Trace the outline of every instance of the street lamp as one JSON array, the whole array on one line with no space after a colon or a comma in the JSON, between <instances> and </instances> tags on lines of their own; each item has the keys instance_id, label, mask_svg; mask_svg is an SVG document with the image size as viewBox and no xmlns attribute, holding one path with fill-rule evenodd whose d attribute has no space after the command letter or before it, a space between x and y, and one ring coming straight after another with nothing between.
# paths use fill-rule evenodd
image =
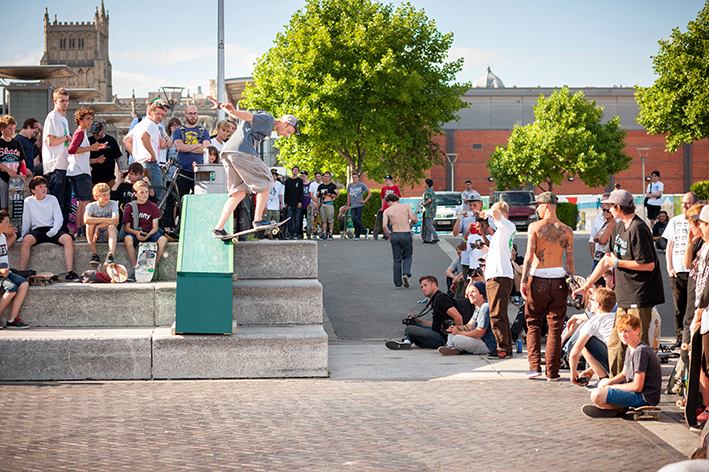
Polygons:
<instances>
[{"instance_id":1,"label":"street lamp","mask_svg":"<svg viewBox=\"0 0 709 472\"><path fill-rule=\"evenodd\" d=\"M646 194L645 179L645 162L650 150L647 146L642 148L636 148L637 152L638 152L642 162L642 175L641 179L642 187L642 192L643 198ZM647 217L647 211L644 204L643 206L643 217L646 221ZM644 202L644 197L643 200Z\"/></svg>"},{"instance_id":2,"label":"street lamp","mask_svg":"<svg viewBox=\"0 0 709 472\"><path fill-rule=\"evenodd\" d=\"M458 153L446 153L447 159L450 165L451 171L451 181L449 189L453 192L455 190L454 186L455 180L455 164L458 157Z\"/></svg>"}]
</instances>

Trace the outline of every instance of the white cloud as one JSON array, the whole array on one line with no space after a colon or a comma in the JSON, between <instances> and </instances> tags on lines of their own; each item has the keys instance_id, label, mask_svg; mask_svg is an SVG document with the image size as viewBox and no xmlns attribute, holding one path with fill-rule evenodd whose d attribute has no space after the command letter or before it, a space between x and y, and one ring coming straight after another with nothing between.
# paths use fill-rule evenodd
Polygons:
<instances>
[{"instance_id":1,"label":"white cloud","mask_svg":"<svg viewBox=\"0 0 709 472\"><path fill-rule=\"evenodd\" d=\"M163 78L150 76L143 73L139 73L125 72L113 69L113 93L117 95L121 98L131 97L134 89L137 97L147 97L149 92L153 92L158 91L161 86L168 85L168 81Z\"/></svg>"},{"instance_id":2,"label":"white cloud","mask_svg":"<svg viewBox=\"0 0 709 472\"><path fill-rule=\"evenodd\" d=\"M29 53L17 54L13 55L11 59L0 62L0 65L7 66L18 66L39 65L43 55L43 51L34 51Z\"/></svg>"},{"instance_id":3,"label":"white cloud","mask_svg":"<svg viewBox=\"0 0 709 472\"><path fill-rule=\"evenodd\" d=\"M111 59L120 61L124 60L132 63L147 64L153 67L164 67L187 66L205 62L216 64L217 50L216 46L175 46L168 49L133 50L111 54ZM246 69L250 71L257 57L256 53L248 48L237 44L225 44L225 67L242 70Z\"/></svg>"}]
</instances>

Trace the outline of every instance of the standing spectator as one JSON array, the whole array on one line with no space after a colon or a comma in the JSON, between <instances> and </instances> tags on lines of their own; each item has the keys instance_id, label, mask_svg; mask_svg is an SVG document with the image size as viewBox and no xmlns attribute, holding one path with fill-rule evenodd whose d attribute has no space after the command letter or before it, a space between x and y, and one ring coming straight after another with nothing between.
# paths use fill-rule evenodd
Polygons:
<instances>
[{"instance_id":1,"label":"standing spectator","mask_svg":"<svg viewBox=\"0 0 709 472\"><path fill-rule=\"evenodd\" d=\"M380 195L382 200L381 212L384 212L388 207L386 199L387 195L392 193L396 194L400 199L402 196L401 192L398 186L393 183L393 177L390 175L385 175L385 185L386 186L382 187ZM383 238L386 239L386 233L382 231L385 235Z\"/></svg>"},{"instance_id":2,"label":"standing spectator","mask_svg":"<svg viewBox=\"0 0 709 472\"><path fill-rule=\"evenodd\" d=\"M393 278L396 289L408 288L411 275L413 248L413 240L410 228L412 224L416 224L418 220L409 205L399 203L399 196L392 192L387 197L388 208L383 212L383 230L385 234L390 240L393 258ZM390 234L388 225L391 221L392 231Z\"/></svg>"},{"instance_id":3,"label":"standing spectator","mask_svg":"<svg viewBox=\"0 0 709 472\"><path fill-rule=\"evenodd\" d=\"M274 186L269 191L269 195L266 206L267 215L267 219L276 223L281 221L281 212L283 209L283 197L285 189L284 185L277 179L278 173L277 169L272 169L271 172L274 182ZM273 235L269 232L268 234L270 239L273 239Z\"/></svg>"},{"instance_id":4,"label":"standing spectator","mask_svg":"<svg viewBox=\"0 0 709 472\"><path fill-rule=\"evenodd\" d=\"M585 295L588 290L608 269L615 268L615 279L618 305L616 321L621 314L629 313L637 315L642 321L641 337L647 345L653 306L665 303L663 285L657 255L654 249L650 228L635 213L635 207L632 194L623 189L613 191L609 197L601 202L610 204L610 211L614 218L620 219L611 236L611 252L601 259L584 286L574 291L573 295ZM622 370L625 357L625 348L615 330L608 341L610 376L615 376Z\"/></svg>"},{"instance_id":5,"label":"standing spectator","mask_svg":"<svg viewBox=\"0 0 709 472\"><path fill-rule=\"evenodd\" d=\"M500 359L512 357L512 339L507 311L509 299L513 288L514 273L511 262L511 253L510 249L516 226L507 218L509 209L505 202L496 202L491 209L480 212L482 218L492 217L497 229L491 239L486 260L485 274L486 288L490 310L491 326L497 342L497 350L489 353L489 358Z\"/></svg>"},{"instance_id":6,"label":"standing spectator","mask_svg":"<svg viewBox=\"0 0 709 472\"><path fill-rule=\"evenodd\" d=\"M359 240L361 234L365 232L362 222L362 216L365 204L371 196L371 192L365 184L360 181L360 175L355 172L352 175L352 183L349 184L347 188L347 206L351 212L351 215L355 231L355 236L354 240ZM366 198L363 197L366 192L367 194Z\"/></svg>"},{"instance_id":7,"label":"standing spectator","mask_svg":"<svg viewBox=\"0 0 709 472\"><path fill-rule=\"evenodd\" d=\"M218 149L219 152L221 152L231 130L231 125L225 120L220 120L216 125L216 135L210 141L211 145Z\"/></svg>"},{"instance_id":8,"label":"standing spectator","mask_svg":"<svg viewBox=\"0 0 709 472\"><path fill-rule=\"evenodd\" d=\"M653 240L657 249L661 251L665 251L667 244L667 239L663 235L664 232L668 224L669 220L668 214L663 210L658 214L658 219L652 229Z\"/></svg>"},{"instance_id":9,"label":"standing spectator","mask_svg":"<svg viewBox=\"0 0 709 472\"><path fill-rule=\"evenodd\" d=\"M309 183L310 204L307 208L307 216L310 221L310 231L307 238L315 238L319 234L320 228L316 228L314 224L314 215L317 211L318 207L318 188L322 182L320 172L315 172L314 175L315 180Z\"/></svg>"},{"instance_id":10,"label":"standing spectator","mask_svg":"<svg viewBox=\"0 0 709 472\"><path fill-rule=\"evenodd\" d=\"M300 172L301 179L303 182L303 197L301 211L302 215L299 224L298 234L302 240L303 228L303 219L305 219L306 225L306 235L309 240L312 227L312 218L311 220L308 210L311 202L310 187L310 182L308 178L308 173L305 169Z\"/></svg>"},{"instance_id":11,"label":"standing spectator","mask_svg":"<svg viewBox=\"0 0 709 472\"><path fill-rule=\"evenodd\" d=\"M422 237L423 243L436 243L439 241L438 236L433 224L437 208L436 195L433 189L433 180L429 178L425 180L425 189L422 200L424 210L423 214Z\"/></svg>"},{"instance_id":12,"label":"standing spectator","mask_svg":"<svg viewBox=\"0 0 709 472\"><path fill-rule=\"evenodd\" d=\"M297 232L299 224L298 223L302 216L303 182L299 174L300 170L298 166L293 166L291 176L286 179L285 186L284 203L286 210L286 218L291 218L288 222L288 229L286 239L299 239L298 236L303 237Z\"/></svg>"},{"instance_id":13,"label":"standing spectator","mask_svg":"<svg viewBox=\"0 0 709 472\"><path fill-rule=\"evenodd\" d=\"M591 226L589 240L589 245L590 251L592 258L596 252L596 247L597 243L594 242L594 238L598 232L603 226L606 220L604 213L604 207L605 206L601 205L601 213L596 217L594 219ZM611 194L607 192L602 195L601 200L606 198Z\"/></svg>"},{"instance_id":14,"label":"standing spectator","mask_svg":"<svg viewBox=\"0 0 709 472\"><path fill-rule=\"evenodd\" d=\"M90 161L90 153L104 149L106 145L99 143L90 144L88 136L90 128L94 118L94 112L89 108L82 107L75 112L75 122L78 127L68 148L69 158L69 163L67 171L67 177L73 189L77 202L76 219L77 237L85 236L84 217L85 208L92 199L92 181Z\"/></svg>"},{"instance_id":15,"label":"standing spectator","mask_svg":"<svg viewBox=\"0 0 709 472\"><path fill-rule=\"evenodd\" d=\"M15 138L22 144L25 156L25 162L28 174L30 177L34 175L35 157L35 145L42 132L42 127L38 120L34 118L29 118L25 120L22 128Z\"/></svg>"},{"instance_id":16,"label":"standing spectator","mask_svg":"<svg viewBox=\"0 0 709 472\"><path fill-rule=\"evenodd\" d=\"M105 183L111 188L115 182L115 169L117 161L121 158L121 150L116 140L111 136L105 133L104 123L100 121L94 121L91 126L90 130L92 135L89 139L90 144L98 143L106 145L103 149L91 152L90 156L92 184Z\"/></svg>"},{"instance_id":17,"label":"standing spectator","mask_svg":"<svg viewBox=\"0 0 709 472\"><path fill-rule=\"evenodd\" d=\"M319 185L318 190L320 215L322 226L323 239L332 239L334 228L334 220L335 216L334 205L334 201L339 194L337 187L334 183L331 182L331 173L327 170L323 175L323 183Z\"/></svg>"},{"instance_id":18,"label":"standing spectator","mask_svg":"<svg viewBox=\"0 0 709 472\"><path fill-rule=\"evenodd\" d=\"M166 132L168 136L173 137L176 130L180 128L182 124L180 119L176 117L172 117L168 122L166 128ZM166 157L169 161L169 159L178 159L178 152L174 144L174 139L172 139L173 145L167 149L167 153ZM168 176L171 176L171 172L168 172Z\"/></svg>"},{"instance_id":19,"label":"standing spectator","mask_svg":"<svg viewBox=\"0 0 709 472\"><path fill-rule=\"evenodd\" d=\"M467 246L462 252L461 256L462 272L464 280L467 279L468 272L470 265L470 255L471 249L467 244L470 225L476 222L480 211L482 207L482 200L478 193L476 192L469 196L467 202L468 210L464 210L458 215L452 230L453 236L458 236L462 233L464 242Z\"/></svg>"},{"instance_id":20,"label":"standing spectator","mask_svg":"<svg viewBox=\"0 0 709 472\"><path fill-rule=\"evenodd\" d=\"M602 214L594 220L589 241L593 259L592 271L601 259L609 252L610 237L616 224L616 221L610 212L610 206L607 204L602 204ZM604 198L608 198L611 194L604 194ZM600 220L600 226L596 225L598 220Z\"/></svg>"},{"instance_id":21,"label":"standing spectator","mask_svg":"<svg viewBox=\"0 0 709 472\"><path fill-rule=\"evenodd\" d=\"M682 213L669 221L662 235L667 242L666 259L666 264L670 282L674 306L676 342L672 349L680 348L682 342L685 317L688 305L688 282L689 268L685 267L685 254L688 249L688 240L690 228L690 219L687 215L688 210L699 200L695 192L688 192L682 198Z\"/></svg>"},{"instance_id":22,"label":"standing spectator","mask_svg":"<svg viewBox=\"0 0 709 472\"><path fill-rule=\"evenodd\" d=\"M194 188L194 165L204 162L204 151L211 143L209 135L206 129L198 125L199 115L197 108L193 105L188 105L185 110L185 117L186 125L180 127L173 132L172 139L178 152L178 163L181 167L177 179L178 194L180 198L192 192Z\"/></svg>"},{"instance_id":23,"label":"standing spectator","mask_svg":"<svg viewBox=\"0 0 709 472\"><path fill-rule=\"evenodd\" d=\"M556 217L558 198L553 192L545 192L537 196L535 202L540 220L529 224L527 252L525 257L520 290L525 301L525 317L527 324L527 337L529 366L528 379L541 376L541 329L545 317L549 328L546 344L545 359L547 381L557 381L561 379L559 372L561 357L561 335L566 318L568 288L565 279L567 274L574 275L573 243L574 239L573 231ZM566 267L561 266L565 254Z\"/></svg>"},{"instance_id":24,"label":"standing spectator","mask_svg":"<svg viewBox=\"0 0 709 472\"><path fill-rule=\"evenodd\" d=\"M659 215L664 187L663 183L659 181L660 171L654 170L651 174L651 182L648 184L646 194L647 202L646 206L647 210L647 216L650 228L652 229Z\"/></svg>"},{"instance_id":25,"label":"standing spectator","mask_svg":"<svg viewBox=\"0 0 709 472\"><path fill-rule=\"evenodd\" d=\"M464 184L465 186L464 190L461 193L461 203L459 211L464 211L467 207L467 202L471 196L477 193L472 187L472 183L470 180L466 180Z\"/></svg>"},{"instance_id":26,"label":"standing spectator","mask_svg":"<svg viewBox=\"0 0 709 472\"><path fill-rule=\"evenodd\" d=\"M20 164L25 160L25 156L22 144L18 140L13 137L17 123L12 116L6 115L0 118L0 131L1 133L0 144L0 207L6 212L9 207L9 182L10 178L18 178L20 171Z\"/></svg>"},{"instance_id":27,"label":"standing spectator","mask_svg":"<svg viewBox=\"0 0 709 472\"><path fill-rule=\"evenodd\" d=\"M43 139L42 154L43 171L48 183L49 192L56 197L62 214L62 229L68 233L68 224L71 205L71 187L67 184L68 150L71 137L67 120L65 116L69 100L69 95L65 88L59 88L53 91L54 108L47 116L43 127L45 135Z\"/></svg>"}]
</instances>

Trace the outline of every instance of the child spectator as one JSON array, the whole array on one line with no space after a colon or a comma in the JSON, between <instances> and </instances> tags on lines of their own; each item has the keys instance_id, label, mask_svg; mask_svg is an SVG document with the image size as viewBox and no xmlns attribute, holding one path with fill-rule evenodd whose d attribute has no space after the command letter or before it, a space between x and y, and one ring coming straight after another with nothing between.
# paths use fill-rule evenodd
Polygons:
<instances>
[{"instance_id":1,"label":"child spectator","mask_svg":"<svg viewBox=\"0 0 709 472\"><path fill-rule=\"evenodd\" d=\"M92 183L90 159L91 152L106 148L105 144L99 143L89 144L89 132L94 116L93 110L84 107L75 111L75 122L78 127L72 139L68 149L69 157L67 176L77 200L76 220L77 236L85 236L84 217L85 208L92 199Z\"/></svg>"},{"instance_id":2,"label":"child spectator","mask_svg":"<svg viewBox=\"0 0 709 472\"><path fill-rule=\"evenodd\" d=\"M0 118L0 131L2 134L0 140L0 180L0 207L6 211L9 207L9 200L8 191L10 178L17 178L20 171L20 166L26 159L22 144L17 139L13 138L17 124L15 120L12 116L6 115Z\"/></svg>"},{"instance_id":3,"label":"child spectator","mask_svg":"<svg viewBox=\"0 0 709 472\"><path fill-rule=\"evenodd\" d=\"M34 176L27 185L32 195L25 199L22 220L22 241L20 261L20 270L26 270L30 259L30 250L33 245L48 242L64 246L64 255L67 272L66 280L78 280L78 276L73 271L73 239L66 231L61 229L63 224L62 214L57 197L48 194L48 181L42 176Z\"/></svg>"},{"instance_id":4,"label":"child spectator","mask_svg":"<svg viewBox=\"0 0 709 472\"><path fill-rule=\"evenodd\" d=\"M86 224L86 233L88 241L92 251L92 257L90 263L91 267L97 267L100 263L100 259L97 252L96 242L108 242L109 247L106 259L106 264L114 264L115 260L114 255L116 250L118 234L117 229L119 222L119 211L117 202L110 200L110 188L105 182L94 185L92 193L95 201L88 204L85 211L84 220Z\"/></svg>"},{"instance_id":5,"label":"child spectator","mask_svg":"<svg viewBox=\"0 0 709 472\"><path fill-rule=\"evenodd\" d=\"M0 211L0 287L5 291L0 299L0 313L2 313L12 300L12 306L10 316L7 322L7 329L25 329L29 328L18 316L22 304L25 298L29 285L28 281L24 278L11 272L9 268L8 249L14 242L17 238L16 231L11 225L8 213L4 211ZM0 323L0 330L2 326Z\"/></svg>"},{"instance_id":6,"label":"child spectator","mask_svg":"<svg viewBox=\"0 0 709 472\"><path fill-rule=\"evenodd\" d=\"M137 263L137 258L135 247L141 242L157 242L158 246L158 250L155 264L156 268L166 247L167 239L159 228L159 220L162 215L156 204L148 201L149 191L149 185L143 181L139 181L134 184L134 191L136 198L138 214L138 225L134 227L133 205L129 204L125 207L123 221L126 234L124 240L126 249L132 266L135 267Z\"/></svg>"},{"instance_id":7,"label":"child spectator","mask_svg":"<svg viewBox=\"0 0 709 472\"><path fill-rule=\"evenodd\" d=\"M214 146L209 146L206 150L208 154L208 164L218 164L220 163L219 154L219 150Z\"/></svg>"},{"instance_id":8,"label":"child spectator","mask_svg":"<svg viewBox=\"0 0 709 472\"><path fill-rule=\"evenodd\" d=\"M660 402L662 376L659 359L649 346L640 340L640 332L642 327L640 318L636 314L626 312L616 316L615 328L618 332L621 342L627 346L624 366L621 372L611 379L602 379L597 386L591 393L591 400L595 403L584 405L582 411L588 416L598 418L603 417L614 417L625 412L626 408L634 408L647 405L656 405Z\"/></svg>"},{"instance_id":9,"label":"child spectator","mask_svg":"<svg viewBox=\"0 0 709 472\"><path fill-rule=\"evenodd\" d=\"M117 179L111 190L110 199L118 203L120 220L121 222L124 211L126 205L135 199L133 185L137 182L142 180L149 185L149 180L144 175L144 169L141 163L135 162L128 166L127 172L120 174Z\"/></svg>"},{"instance_id":10,"label":"child spectator","mask_svg":"<svg viewBox=\"0 0 709 472\"><path fill-rule=\"evenodd\" d=\"M594 374L598 376L599 380L607 377L609 370L607 345L614 326L615 318L614 310L616 303L616 297L614 291L604 288L597 288L590 297L595 302L596 314L580 326L577 338L570 350L568 361L571 373L571 379L574 384L581 385L587 384ZM581 354L590 367L579 375L577 371L578 364Z\"/></svg>"}]
</instances>

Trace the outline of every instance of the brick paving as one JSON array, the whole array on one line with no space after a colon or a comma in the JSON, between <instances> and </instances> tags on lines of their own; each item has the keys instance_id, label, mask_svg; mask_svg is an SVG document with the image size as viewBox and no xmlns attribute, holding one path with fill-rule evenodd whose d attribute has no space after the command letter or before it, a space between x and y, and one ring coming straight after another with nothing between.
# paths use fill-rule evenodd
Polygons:
<instances>
[{"instance_id":1,"label":"brick paving","mask_svg":"<svg viewBox=\"0 0 709 472\"><path fill-rule=\"evenodd\" d=\"M229 470L252 471L301 470L324 471L452 471L465 470L496 471L579 470L579 460L593 465L594 470L650 471L685 458L635 422L626 419L592 420L581 415L580 407L589 400L586 392L568 383L552 384L542 381L483 379L467 381L416 381L402 382L309 380L39 383L0 383L0 437L4 438L0 456L0 470Z\"/></svg>"}]
</instances>

